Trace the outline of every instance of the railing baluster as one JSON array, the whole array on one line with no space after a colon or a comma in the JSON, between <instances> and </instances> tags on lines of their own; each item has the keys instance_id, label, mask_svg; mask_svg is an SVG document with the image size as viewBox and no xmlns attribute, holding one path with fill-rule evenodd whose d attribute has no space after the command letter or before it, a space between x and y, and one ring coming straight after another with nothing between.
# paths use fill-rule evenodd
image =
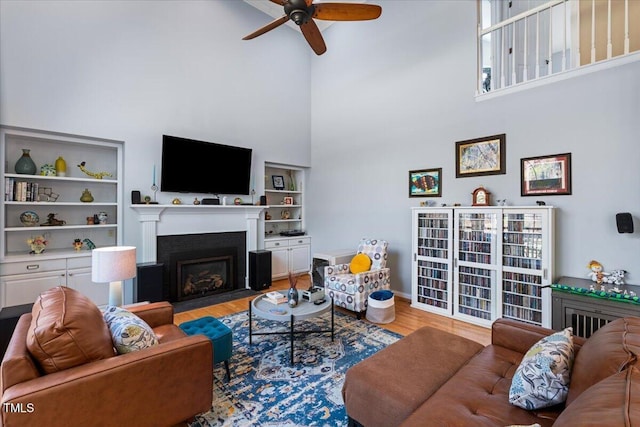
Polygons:
<instances>
[{"instance_id":1,"label":"railing baluster","mask_svg":"<svg viewBox=\"0 0 640 427\"><path fill-rule=\"evenodd\" d=\"M607 29L607 59L611 59L612 55L612 43L611 34L612 28L611 30L612 23L611 0L608 0L608 4Z\"/></svg>"},{"instance_id":2,"label":"railing baluster","mask_svg":"<svg viewBox=\"0 0 640 427\"><path fill-rule=\"evenodd\" d=\"M536 56L535 75L535 79L539 78L540 74L540 13L536 11Z\"/></svg>"},{"instance_id":3,"label":"railing baluster","mask_svg":"<svg viewBox=\"0 0 640 427\"><path fill-rule=\"evenodd\" d=\"M624 40L624 54L629 54L629 42L630 44L629 35L629 0L625 0L625 18L624 16L625 24L624 31L625 35Z\"/></svg>"},{"instance_id":4,"label":"railing baluster","mask_svg":"<svg viewBox=\"0 0 640 427\"><path fill-rule=\"evenodd\" d=\"M572 42L575 47L576 45L576 50L575 55L572 51L573 67L579 67L581 64L581 51L580 28L580 0L573 0L573 7L571 8L575 10L576 20L576 27L573 32Z\"/></svg>"},{"instance_id":5,"label":"railing baluster","mask_svg":"<svg viewBox=\"0 0 640 427\"><path fill-rule=\"evenodd\" d=\"M512 25L512 41L511 46L512 46L510 50L511 52L511 62L512 66L511 81L511 85L513 85L517 83L516 76L516 51L517 53L516 46L516 23L515 21Z\"/></svg>"},{"instance_id":6,"label":"railing baluster","mask_svg":"<svg viewBox=\"0 0 640 427\"><path fill-rule=\"evenodd\" d=\"M523 62L523 82L526 82L528 79L528 20L526 16L524 19L524 38L523 57L524 55Z\"/></svg>"},{"instance_id":7,"label":"railing baluster","mask_svg":"<svg viewBox=\"0 0 640 427\"><path fill-rule=\"evenodd\" d=\"M548 71L547 75L553 74L553 43L552 45L553 37L553 11L552 6L548 8L549 12L549 30L548 41L549 39L548 46L549 52Z\"/></svg>"},{"instance_id":8,"label":"railing baluster","mask_svg":"<svg viewBox=\"0 0 640 427\"><path fill-rule=\"evenodd\" d=\"M505 36L504 32L506 27L502 27L501 30L501 51L500 64L501 68L500 77L501 84L500 87L503 88L506 86L505 75L504 65L505 61Z\"/></svg>"},{"instance_id":9,"label":"railing baluster","mask_svg":"<svg viewBox=\"0 0 640 427\"><path fill-rule=\"evenodd\" d=\"M592 0L592 15L591 36L591 63L594 63L596 60L596 56L595 35L595 0Z\"/></svg>"},{"instance_id":10,"label":"railing baluster","mask_svg":"<svg viewBox=\"0 0 640 427\"><path fill-rule=\"evenodd\" d=\"M562 62L561 67L562 71L565 71L567 67L566 68L566 64L567 36L567 4L565 1L563 4L563 41Z\"/></svg>"}]
</instances>

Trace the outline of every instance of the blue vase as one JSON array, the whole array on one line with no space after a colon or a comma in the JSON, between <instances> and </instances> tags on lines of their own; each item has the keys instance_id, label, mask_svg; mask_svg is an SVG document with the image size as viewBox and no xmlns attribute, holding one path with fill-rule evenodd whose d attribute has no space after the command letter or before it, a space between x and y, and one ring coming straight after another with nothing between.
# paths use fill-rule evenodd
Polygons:
<instances>
[{"instance_id":1,"label":"blue vase","mask_svg":"<svg viewBox=\"0 0 640 427\"><path fill-rule=\"evenodd\" d=\"M37 168L34 162L30 156L30 149L22 149L23 153L19 160L15 163L15 172L19 174L36 175Z\"/></svg>"}]
</instances>

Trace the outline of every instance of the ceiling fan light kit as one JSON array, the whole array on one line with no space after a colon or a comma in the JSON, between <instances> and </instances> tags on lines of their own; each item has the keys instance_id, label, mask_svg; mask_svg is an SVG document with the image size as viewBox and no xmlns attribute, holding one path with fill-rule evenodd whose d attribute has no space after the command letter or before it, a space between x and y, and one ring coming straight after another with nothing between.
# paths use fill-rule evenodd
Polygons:
<instances>
[{"instance_id":1,"label":"ceiling fan light kit","mask_svg":"<svg viewBox=\"0 0 640 427\"><path fill-rule=\"evenodd\" d=\"M337 21L356 21L377 19L381 14L382 10L380 6L375 5L348 3L323 3L313 4L313 0L269 0L274 3L283 6L285 15L260 28L254 32L244 37L243 40L250 40L278 27L290 20L299 26L306 40L317 55L322 55L326 50L325 42L314 19Z\"/></svg>"}]
</instances>

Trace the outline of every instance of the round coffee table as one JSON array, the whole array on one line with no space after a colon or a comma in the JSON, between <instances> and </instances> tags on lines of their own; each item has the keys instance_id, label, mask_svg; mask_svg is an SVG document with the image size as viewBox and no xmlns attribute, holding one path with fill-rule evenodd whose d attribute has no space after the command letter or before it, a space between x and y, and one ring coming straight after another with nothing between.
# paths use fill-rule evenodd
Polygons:
<instances>
[{"instance_id":1,"label":"round coffee table","mask_svg":"<svg viewBox=\"0 0 640 427\"><path fill-rule=\"evenodd\" d=\"M294 341L295 335L302 335L318 333L331 333L331 340L334 341L334 307L333 300L327 297L322 304L316 304L303 300L299 292L299 303L293 308L286 303L278 304L277 305L265 300L266 296L264 294L257 297L249 303L249 344L252 345L252 337L255 335L289 335L290 343L290 363L293 364L294 352ZM294 327L294 322L320 316L329 311L331 312L331 328L300 331L296 331ZM266 331L254 332L252 325L253 315L264 319L282 322L289 322L289 331ZM286 291L278 291L281 293L286 296Z\"/></svg>"}]
</instances>

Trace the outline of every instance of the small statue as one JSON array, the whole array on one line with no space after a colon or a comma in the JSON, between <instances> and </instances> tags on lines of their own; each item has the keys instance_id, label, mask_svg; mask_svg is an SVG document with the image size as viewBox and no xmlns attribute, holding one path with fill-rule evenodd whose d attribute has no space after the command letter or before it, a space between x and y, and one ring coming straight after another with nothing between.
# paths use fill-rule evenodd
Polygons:
<instances>
[{"instance_id":1,"label":"small statue","mask_svg":"<svg viewBox=\"0 0 640 427\"><path fill-rule=\"evenodd\" d=\"M201 203L201 201L196 197L193 202L194 205L200 205Z\"/></svg>"},{"instance_id":2,"label":"small statue","mask_svg":"<svg viewBox=\"0 0 640 427\"><path fill-rule=\"evenodd\" d=\"M181 199L179 198L175 198L172 200L172 204L177 205L181 205L182 203Z\"/></svg>"},{"instance_id":3,"label":"small statue","mask_svg":"<svg viewBox=\"0 0 640 427\"><path fill-rule=\"evenodd\" d=\"M627 272L626 270L620 269L615 269L617 270L612 270L604 280L608 283L618 285L622 285L626 282L624 282L624 277Z\"/></svg>"},{"instance_id":4,"label":"small statue","mask_svg":"<svg viewBox=\"0 0 640 427\"><path fill-rule=\"evenodd\" d=\"M92 250L96 248L95 244L89 239L87 238L86 237L83 241L87 246L90 250Z\"/></svg>"},{"instance_id":5,"label":"small statue","mask_svg":"<svg viewBox=\"0 0 640 427\"><path fill-rule=\"evenodd\" d=\"M76 238L75 240L74 238L73 246L76 251L80 251L83 245L83 244L80 238Z\"/></svg>"},{"instance_id":6,"label":"small statue","mask_svg":"<svg viewBox=\"0 0 640 427\"><path fill-rule=\"evenodd\" d=\"M112 177L112 174L111 174L107 172L98 172L96 173L88 171L85 167L86 162L82 161L79 165L77 165L80 169L80 170L89 176L94 178L97 179L102 179L105 177Z\"/></svg>"},{"instance_id":7,"label":"small statue","mask_svg":"<svg viewBox=\"0 0 640 427\"><path fill-rule=\"evenodd\" d=\"M47 222L42 224L40 225L42 226L62 226L66 224L66 221L55 218L56 213L49 213L47 217Z\"/></svg>"},{"instance_id":8,"label":"small statue","mask_svg":"<svg viewBox=\"0 0 640 427\"><path fill-rule=\"evenodd\" d=\"M588 268L592 271L587 275L594 281L599 285L603 284L605 276L610 274L603 272L603 267L598 261L593 260L588 264Z\"/></svg>"}]
</instances>

